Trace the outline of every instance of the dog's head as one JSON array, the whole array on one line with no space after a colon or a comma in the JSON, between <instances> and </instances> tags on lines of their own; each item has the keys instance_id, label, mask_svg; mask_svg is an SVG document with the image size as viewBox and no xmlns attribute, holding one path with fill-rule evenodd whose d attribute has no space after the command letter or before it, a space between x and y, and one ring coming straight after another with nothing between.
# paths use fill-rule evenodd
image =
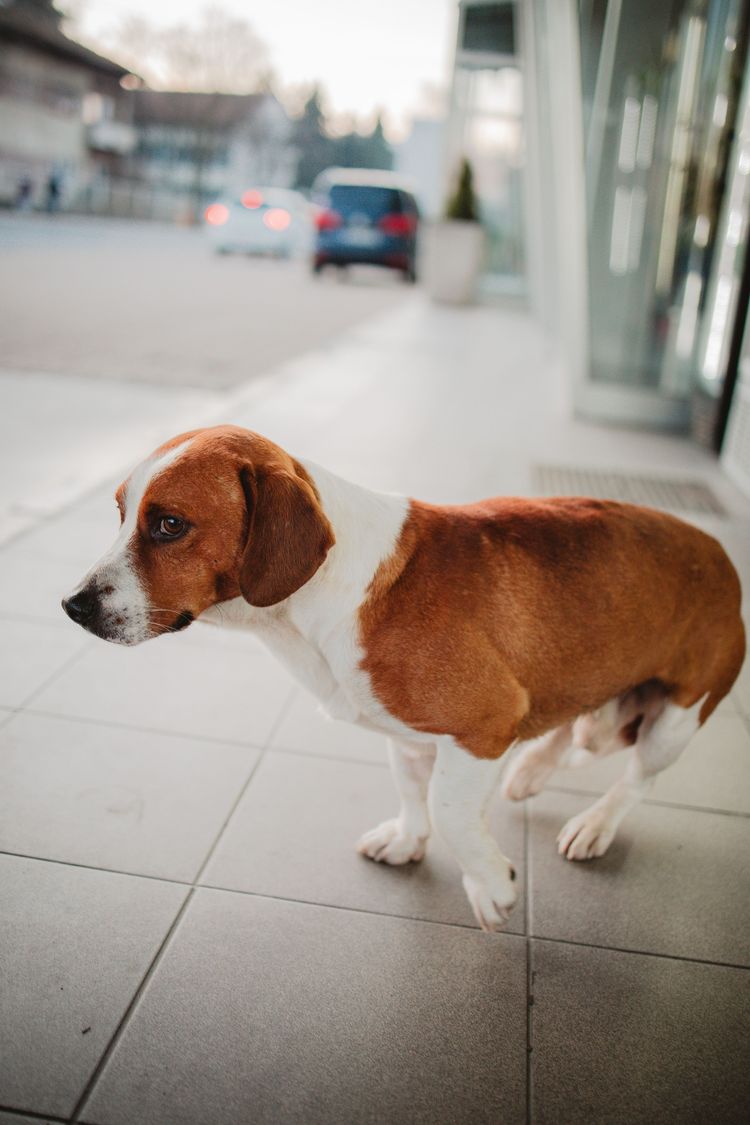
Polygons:
<instances>
[{"instance_id":1,"label":"dog's head","mask_svg":"<svg viewBox=\"0 0 750 1125\"><path fill-rule=\"evenodd\" d=\"M313 484L303 467L277 446L260 436L236 427L223 426L182 434L153 452L115 492L121 518L120 533L109 550L62 603L65 612L80 625L108 641L128 645L184 628L212 605L242 595L252 606L265 607L283 601L310 579L320 567L335 539Z\"/></svg>"}]
</instances>

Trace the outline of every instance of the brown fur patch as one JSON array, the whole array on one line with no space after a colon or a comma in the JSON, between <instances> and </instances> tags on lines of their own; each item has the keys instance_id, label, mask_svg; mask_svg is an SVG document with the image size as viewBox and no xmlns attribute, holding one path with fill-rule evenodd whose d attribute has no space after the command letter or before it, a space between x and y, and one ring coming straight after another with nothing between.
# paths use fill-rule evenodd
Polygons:
<instances>
[{"instance_id":1,"label":"brown fur patch","mask_svg":"<svg viewBox=\"0 0 750 1125\"><path fill-rule=\"evenodd\" d=\"M688 707L709 692L702 721L732 685L745 653L738 577L719 543L672 516L635 506L578 498L530 500L500 498L462 507L439 507L414 501L395 552L378 570L360 614L360 638L364 653L362 664L381 703L401 721L421 731L448 734L478 757L498 757L515 738L528 739L594 710L638 684L654 679L666 684L674 701Z\"/></svg>"}]
</instances>

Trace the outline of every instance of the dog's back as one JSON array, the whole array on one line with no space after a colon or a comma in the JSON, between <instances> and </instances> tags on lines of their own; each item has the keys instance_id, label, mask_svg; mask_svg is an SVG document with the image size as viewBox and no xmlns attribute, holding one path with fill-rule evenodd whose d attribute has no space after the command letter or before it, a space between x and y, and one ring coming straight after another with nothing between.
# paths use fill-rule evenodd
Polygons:
<instances>
[{"instance_id":1,"label":"dog's back","mask_svg":"<svg viewBox=\"0 0 750 1125\"><path fill-rule=\"evenodd\" d=\"M414 502L398 547L373 584L373 596L362 617L366 667L393 705L408 709L413 722L424 698L427 666L439 691L475 697L516 684L513 701L517 722L515 737L530 738L598 706L638 683L656 679L684 706L708 695L701 718L705 719L731 687L744 657L744 632L740 615L740 586L735 570L719 543L698 529L664 513L626 504L581 498L529 500L500 498L465 506L441 507Z\"/></svg>"}]
</instances>

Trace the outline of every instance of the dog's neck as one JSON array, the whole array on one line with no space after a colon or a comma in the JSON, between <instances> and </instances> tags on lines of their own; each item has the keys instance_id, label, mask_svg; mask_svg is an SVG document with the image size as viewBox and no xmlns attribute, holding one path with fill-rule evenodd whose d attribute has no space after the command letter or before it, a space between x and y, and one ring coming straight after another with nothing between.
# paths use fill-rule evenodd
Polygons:
<instances>
[{"instance_id":1,"label":"dog's neck","mask_svg":"<svg viewBox=\"0 0 750 1125\"><path fill-rule=\"evenodd\" d=\"M318 493L323 510L333 529L335 542L326 559L314 576L289 598L275 606L259 609L238 598L208 610L201 618L207 622L248 629L262 629L273 622L286 622L318 649L322 648L328 635L356 613L365 599L367 590L378 567L394 550L409 509L408 497L373 491L348 481L312 462L302 459L301 463L311 478Z\"/></svg>"}]
</instances>

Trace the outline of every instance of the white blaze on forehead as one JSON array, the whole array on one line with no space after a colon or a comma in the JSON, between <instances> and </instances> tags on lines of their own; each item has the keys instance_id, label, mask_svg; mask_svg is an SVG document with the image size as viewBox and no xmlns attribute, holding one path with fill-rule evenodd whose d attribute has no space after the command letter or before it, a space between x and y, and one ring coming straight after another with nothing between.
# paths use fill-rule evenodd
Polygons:
<instances>
[{"instance_id":1,"label":"white blaze on forehead","mask_svg":"<svg viewBox=\"0 0 750 1125\"><path fill-rule=\"evenodd\" d=\"M121 538L129 538L137 523L138 512L144 495L149 485L157 476L181 457L190 445L191 438L168 450L164 453L147 459L136 467L127 483L124 498L125 517L121 531Z\"/></svg>"},{"instance_id":2,"label":"white blaze on forehead","mask_svg":"<svg viewBox=\"0 0 750 1125\"><path fill-rule=\"evenodd\" d=\"M137 532L138 513L144 495L149 485L158 475L182 456L191 442L187 440L161 454L153 456L137 466L127 482L123 504L125 515L118 535L111 547L87 574L79 586L80 590L93 582L98 589L104 633L107 639L123 644L136 644L152 635L152 607L133 563L131 544Z\"/></svg>"}]
</instances>

